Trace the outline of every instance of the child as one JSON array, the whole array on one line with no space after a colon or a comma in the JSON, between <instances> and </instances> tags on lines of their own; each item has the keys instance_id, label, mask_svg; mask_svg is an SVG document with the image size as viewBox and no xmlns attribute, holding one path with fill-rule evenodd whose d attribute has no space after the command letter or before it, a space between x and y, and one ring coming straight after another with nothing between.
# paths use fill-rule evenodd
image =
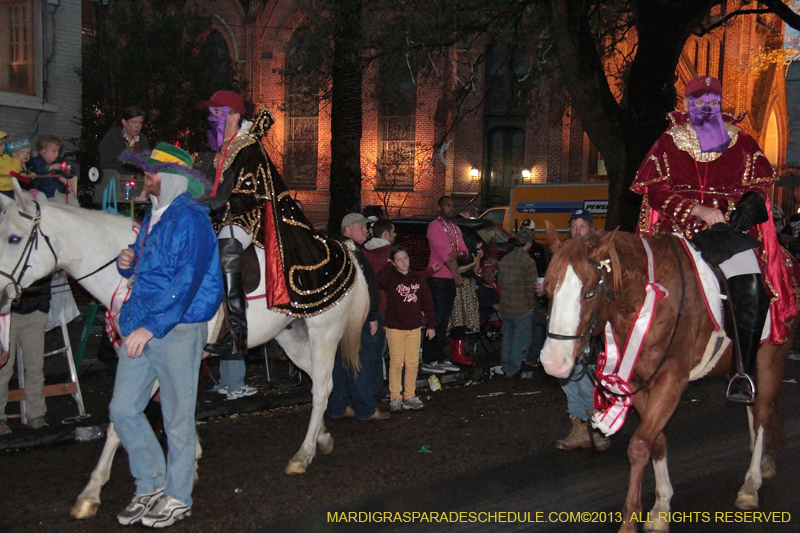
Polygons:
<instances>
[{"instance_id":1,"label":"child","mask_svg":"<svg viewBox=\"0 0 800 533\"><path fill-rule=\"evenodd\" d=\"M6 153L6 147L7 133L0 131L0 192L12 197L13 197L13 184L10 172L18 172L22 169L18 160Z\"/></svg>"},{"instance_id":2,"label":"child","mask_svg":"<svg viewBox=\"0 0 800 533\"><path fill-rule=\"evenodd\" d=\"M10 142L6 144L6 151L10 153L12 157L18 159L20 163L21 173L26 174L29 172L28 167L28 163L30 162L32 153L30 141L27 139L23 139L18 141Z\"/></svg>"},{"instance_id":3,"label":"child","mask_svg":"<svg viewBox=\"0 0 800 533\"><path fill-rule=\"evenodd\" d=\"M396 246L390 252L389 260L395 268L384 268L378 275L379 286L386 292L386 310L385 323L390 355L389 386L391 400L390 405L390 412L399 412L405 409L419 410L423 408L423 402L414 394L419 363L419 353L421 342L421 327L427 324L427 339L434 339L436 318L431 294L423 278L419 273L410 271L410 259L404 247ZM404 364L405 368L404 388L400 383Z\"/></svg>"},{"instance_id":4,"label":"child","mask_svg":"<svg viewBox=\"0 0 800 533\"><path fill-rule=\"evenodd\" d=\"M58 177L50 177L36 178L34 182L34 188L44 194L49 198L53 198L56 192L67 194L66 180L71 177L69 170L63 159L58 158L63 143L56 135L44 134L37 141L36 146L38 155L31 160L31 165L36 175L43 176L53 175Z\"/></svg>"}]
</instances>

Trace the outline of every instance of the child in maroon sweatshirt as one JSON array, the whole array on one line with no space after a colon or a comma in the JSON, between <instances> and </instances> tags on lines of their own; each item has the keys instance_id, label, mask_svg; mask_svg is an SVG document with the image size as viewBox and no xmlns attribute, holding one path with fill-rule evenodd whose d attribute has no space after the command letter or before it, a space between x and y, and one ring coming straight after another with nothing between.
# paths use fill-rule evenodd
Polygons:
<instances>
[{"instance_id":1,"label":"child in maroon sweatshirt","mask_svg":"<svg viewBox=\"0 0 800 533\"><path fill-rule=\"evenodd\" d=\"M431 340L435 335L436 317L431 295L423 276L416 272L410 270L410 259L404 247L396 246L390 252L390 262L395 266L384 268L378 275L379 286L386 294L386 306L385 325L390 355L390 365L389 370L390 412L399 412L405 409L422 409L424 405L415 394L416 379L419 363L419 353L421 341L421 327L427 325L426 337ZM404 364L406 369L404 383L400 384Z\"/></svg>"}]
</instances>

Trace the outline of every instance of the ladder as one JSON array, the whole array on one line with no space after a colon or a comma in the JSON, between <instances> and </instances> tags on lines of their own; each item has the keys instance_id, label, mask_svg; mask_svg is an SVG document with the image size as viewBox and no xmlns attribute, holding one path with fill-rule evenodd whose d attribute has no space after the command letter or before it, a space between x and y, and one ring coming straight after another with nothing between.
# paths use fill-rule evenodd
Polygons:
<instances>
[{"instance_id":1,"label":"ladder","mask_svg":"<svg viewBox=\"0 0 800 533\"><path fill-rule=\"evenodd\" d=\"M44 357L63 353L67 358L70 374L70 381L63 383L48 385L44 386L44 396L48 397L68 395L72 395L77 404L80 417L84 417L86 413L79 382L70 341L66 324L61 321L60 326L63 338L64 347L45 353ZM20 402L20 416L23 424L27 423L24 383L24 371L23 358L18 348L16 357L19 389L10 390L8 396L8 402Z\"/></svg>"}]
</instances>

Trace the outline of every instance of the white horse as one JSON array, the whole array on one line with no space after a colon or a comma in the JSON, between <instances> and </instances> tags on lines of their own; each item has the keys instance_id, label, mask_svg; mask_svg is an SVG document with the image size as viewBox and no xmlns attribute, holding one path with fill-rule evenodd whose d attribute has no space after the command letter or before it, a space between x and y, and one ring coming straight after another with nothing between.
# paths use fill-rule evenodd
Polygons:
<instances>
[{"instance_id":1,"label":"white horse","mask_svg":"<svg viewBox=\"0 0 800 533\"><path fill-rule=\"evenodd\" d=\"M16 201L0 194L0 294L3 298L1 311L7 312L12 299L25 287L59 269L64 269L106 308L112 309L112 295L121 287L124 296L125 282L116 269L115 257L135 240L130 218L76 207L33 201L29 194L21 191L15 181ZM313 405L307 434L299 450L288 463L285 474L303 474L314 457L317 446L324 455L333 451L333 438L326 430L323 419L332 386L332 373L337 345L341 343L345 363L357 369L361 332L369 307L368 289L361 268L356 268L357 278L353 287L339 304L316 316L302 320L269 310L261 298L248 308L249 346L256 346L275 338L297 366L309 374L312 380ZM109 424L106 443L99 462L71 511L73 518L92 518L100 506L100 491L109 478L112 460L120 442L113 425ZM222 312L209 322L209 341L213 340ZM264 294L264 277L254 294ZM257 249L260 265L264 264L264 250ZM198 439L196 459L200 458L201 451ZM119 309L118 295L113 307Z\"/></svg>"}]
</instances>

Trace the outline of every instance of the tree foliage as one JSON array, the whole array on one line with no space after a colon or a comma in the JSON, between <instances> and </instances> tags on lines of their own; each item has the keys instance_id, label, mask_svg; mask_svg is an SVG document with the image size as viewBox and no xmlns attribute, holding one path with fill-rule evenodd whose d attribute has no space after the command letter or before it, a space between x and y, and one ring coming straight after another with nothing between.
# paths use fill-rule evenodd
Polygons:
<instances>
[{"instance_id":1,"label":"tree foliage","mask_svg":"<svg viewBox=\"0 0 800 533\"><path fill-rule=\"evenodd\" d=\"M627 230L635 229L640 198L628 190L646 153L667 125L665 115L675 107L678 97L674 88L676 68L688 37L693 34L701 35L728 23L735 17L774 13L793 27L800 27L800 17L780 0L765 0L755 9L748 0L729 2L725 0L549 0L549 18L556 44L560 68L566 82L573 108L577 112L590 139L604 156L609 178L609 211L606 228L620 227ZM609 84L608 67L605 43L593 28L591 14L601 5L613 6L617 17L626 17L633 25L636 48L623 72L622 83L617 91Z\"/></svg>"},{"instance_id":2,"label":"tree foliage","mask_svg":"<svg viewBox=\"0 0 800 533\"><path fill-rule=\"evenodd\" d=\"M731 23L736 17L774 13L794 28L800 28L800 16L783 0L768 0L757 3L743 0L298 0L312 39L301 71L282 70L283 76L317 76L316 87L322 88L323 101L338 90L332 75L339 20L334 15L346 6L361 5L364 15L360 21L360 67L363 74L381 72L369 66L388 57L399 58L407 67L396 71L399 78L393 82L382 76L364 78L369 91L352 84L347 92L350 103L367 95L361 106L386 98L390 88L410 80L417 89L434 88L442 93L435 114L436 139L433 146L417 148L430 151L431 167L437 162L461 119L473 113L481 113L491 92L491 78L497 73L487 72L487 53L500 49L509 55L505 63L514 64L517 51L525 51L528 70L513 68L508 95L515 100L511 104L527 115L549 108L552 119L560 120L568 99L571 112L576 113L592 144L602 153L608 173L610 201L607 227L635 228L640 198L627 190L645 154L667 125L665 116L678 102L675 86L676 67L689 36L702 35ZM334 185L342 176L331 173L332 210L337 210ZM347 187L360 187L360 181L349 176ZM767 64L780 60L773 54L763 54ZM353 207L356 196L350 195L347 207ZM336 146L332 146L332 158L336 159ZM381 168L379 162L367 168Z\"/></svg>"},{"instance_id":3,"label":"tree foliage","mask_svg":"<svg viewBox=\"0 0 800 533\"><path fill-rule=\"evenodd\" d=\"M81 145L82 169L97 163L99 142L110 127L118 122L121 111L128 106L137 105L145 111L144 130L152 145L160 141L175 143L192 152L207 149L205 134L205 115L197 107L197 103L209 98L214 91L221 89L243 90L244 86L236 72L229 54L209 44L208 38L212 22L210 16L202 14L187 2L158 0L143 1L131 0L115 0L106 6L95 4L96 24L84 47L81 75L83 88L83 108Z\"/></svg>"}]
</instances>

